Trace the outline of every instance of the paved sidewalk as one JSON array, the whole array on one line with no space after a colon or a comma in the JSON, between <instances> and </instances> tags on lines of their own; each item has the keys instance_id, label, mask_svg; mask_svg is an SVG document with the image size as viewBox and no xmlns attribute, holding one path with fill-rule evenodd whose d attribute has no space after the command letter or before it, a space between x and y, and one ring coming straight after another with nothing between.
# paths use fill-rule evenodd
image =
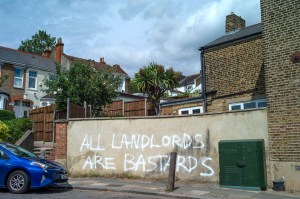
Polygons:
<instances>
[{"instance_id":1,"label":"paved sidewalk","mask_svg":"<svg viewBox=\"0 0 300 199\"><path fill-rule=\"evenodd\" d=\"M93 190L106 191L125 192L150 195L165 196L172 198L179 198L202 199L260 199L300 199L300 193L277 192L272 190L262 191L251 191L234 189L230 189L220 188L220 186L215 184L201 184L193 182L186 183L178 182L175 183L176 190L172 192L166 192L166 183L162 181L155 181L140 179L128 179L114 178L94 177L89 178L69 178L69 184L75 189Z\"/></svg>"}]
</instances>

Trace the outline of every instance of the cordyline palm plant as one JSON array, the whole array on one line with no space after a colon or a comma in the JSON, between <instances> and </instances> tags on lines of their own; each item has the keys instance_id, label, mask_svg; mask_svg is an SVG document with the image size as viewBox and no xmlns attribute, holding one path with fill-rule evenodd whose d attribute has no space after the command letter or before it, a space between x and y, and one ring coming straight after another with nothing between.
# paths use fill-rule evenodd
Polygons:
<instances>
[{"instance_id":1,"label":"cordyline palm plant","mask_svg":"<svg viewBox=\"0 0 300 199\"><path fill-rule=\"evenodd\" d=\"M155 109L156 114L159 114L159 106L160 100L164 95L167 91L171 91L175 89L178 84L181 74L180 72L176 72L172 69L174 68L165 69L165 67L156 63L152 62L149 65L145 66L139 70L139 72L135 74L135 78L133 81L139 91L144 93L148 95L148 97Z\"/></svg>"}]
</instances>

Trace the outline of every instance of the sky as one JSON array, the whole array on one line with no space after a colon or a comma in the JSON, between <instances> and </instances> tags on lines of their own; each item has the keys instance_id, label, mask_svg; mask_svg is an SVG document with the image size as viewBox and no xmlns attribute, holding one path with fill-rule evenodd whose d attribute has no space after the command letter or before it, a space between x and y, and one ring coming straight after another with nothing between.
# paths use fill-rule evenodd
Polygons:
<instances>
[{"instance_id":1,"label":"sky","mask_svg":"<svg viewBox=\"0 0 300 199\"><path fill-rule=\"evenodd\" d=\"M246 27L261 22L260 5L260 0L48 0L44 1L38 0L0 0L0 46L17 49L23 40L29 39L39 30L43 30L52 36L57 38L61 37L64 44L64 54L97 61L103 56L107 64L111 65L118 64L133 78L140 68L153 62L163 65L167 68L173 67L176 71L180 71L184 75L192 75L200 72L200 57L199 48L225 34L225 17L232 12L246 20Z\"/></svg>"}]
</instances>

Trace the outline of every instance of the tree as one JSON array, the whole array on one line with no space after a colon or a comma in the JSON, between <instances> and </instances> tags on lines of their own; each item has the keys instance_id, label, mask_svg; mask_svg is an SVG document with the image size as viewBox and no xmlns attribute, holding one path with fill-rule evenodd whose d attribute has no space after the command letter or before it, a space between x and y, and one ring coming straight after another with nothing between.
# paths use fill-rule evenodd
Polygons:
<instances>
[{"instance_id":1,"label":"tree","mask_svg":"<svg viewBox=\"0 0 300 199\"><path fill-rule=\"evenodd\" d=\"M36 33L33 35L31 40L27 39L25 41L21 41L21 44L18 49L19 50L26 52L33 53L33 54L42 55L44 51L46 48L47 46L50 50L53 46L54 47L56 39L55 37L51 37L51 35L46 33L46 31L39 30L38 33Z\"/></svg>"},{"instance_id":2,"label":"tree","mask_svg":"<svg viewBox=\"0 0 300 199\"><path fill-rule=\"evenodd\" d=\"M55 102L59 109L66 109L67 98L70 98L70 102L82 106L84 105L84 101L92 107L92 112L93 116L99 116L102 107L106 105L116 98L118 94L117 89L121 82L121 78L113 71L95 71L91 66L87 65L77 62L76 62L67 70L62 70L61 66L57 63L57 71L55 75L51 75L44 80L45 84L48 88L44 90L46 93L55 95Z\"/></svg>"},{"instance_id":3,"label":"tree","mask_svg":"<svg viewBox=\"0 0 300 199\"><path fill-rule=\"evenodd\" d=\"M142 92L147 95L155 109L156 114L159 114L159 106L160 100L168 90L172 91L178 84L179 79L182 73L178 72L174 72L173 68L165 69L165 67L156 63L152 62L147 66L145 66L139 70L139 72L135 74L135 78L134 78L133 83L137 86L138 90Z\"/></svg>"}]
</instances>

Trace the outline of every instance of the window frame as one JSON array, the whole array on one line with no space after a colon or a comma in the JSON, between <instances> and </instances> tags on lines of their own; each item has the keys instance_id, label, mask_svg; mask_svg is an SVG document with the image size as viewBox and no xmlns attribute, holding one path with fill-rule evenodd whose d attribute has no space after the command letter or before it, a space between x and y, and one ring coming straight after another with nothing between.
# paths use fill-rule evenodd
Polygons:
<instances>
[{"instance_id":1,"label":"window frame","mask_svg":"<svg viewBox=\"0 0 300 199\"><path fill-rule=\"evenodd\" d=\"M38 72L34 70L28 70L28 89L33 90L37 90L37 80ZM31 79L34 78L35 82L35 87L33 88L34 87L30 87L30 79ZM30 76L30 72L35 72L36 73L36 77L34 77Z\"/></svg>"},{"instance_id":2,"label":"window frame","mask_svg":"<svg viewBox=\"0 0 300 199\"><path fill-rule=\"evenodd\" d=\"M266 104L266 99L260 99L258 100L245 101L243 102L233 103L229 104L229 111L244 110L253 109L264 108L266 107L258 107L258 103L265 102ZM255 108L248 108L246 109L244 108L245 104L249 103L253 103L254 101L255 105ZM240 109L238 109L232 110L233 105L234 106L240 106Z\"/></svg>"},{"instance_id":3,"label":"window frame","mask_svg":"<svg viewBox=\"0 0 300 199\"><path fill-rule=\"evenodd\" d=\"M14 66L14 82L13 87L16 88L23 88L23 87L24 81L23 83L24 79L24 69L23 68ZM15 70L17 69L21 71L21 77L16 77L16 71ZM21 86L16 85L16 83L15 79L21 79Z\"/></svg>"},{"instance_id":4,"label":"window frame","mask_svg":"<svg viewBox=\"0 0 300 199\"><path fill-rule=\"evenodd\" d=\"M203 112L203 107L201 106L197 106L195 107L181 108L178 110L178 114L181 115L192 115L204 113ZM200 109L200 113L196 113L194 114L193 111L194 110L198 110L196 109ZM188 111L188 114L182 114L183 110L184 112L187 111Z\"/></svg>"}]
</instances>

